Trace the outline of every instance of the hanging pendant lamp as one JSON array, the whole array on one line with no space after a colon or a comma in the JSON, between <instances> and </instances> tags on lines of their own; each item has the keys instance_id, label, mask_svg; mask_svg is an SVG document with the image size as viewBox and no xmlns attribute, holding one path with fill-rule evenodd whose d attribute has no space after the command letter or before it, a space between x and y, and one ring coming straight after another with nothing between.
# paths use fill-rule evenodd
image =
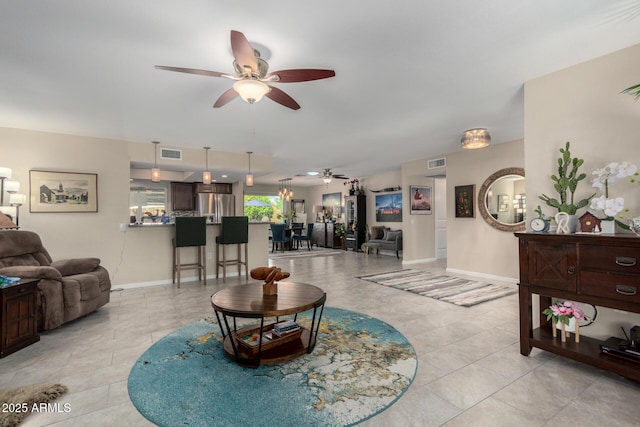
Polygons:
<instances>
[{"instance_id":1,"label":"hanging pendant lamp","mask_svg":"<svg viewBox=\"0 0 640 427\"><path fill-rule=\"evenodd\" d=\"M205 153L206 165L202 175L202 179L204 184L211 184L211 172L209 171L208 164L208 152L210 148L211 147L204 147Z\"/></svg>"},{"instance_id":2,"label":"hanging pendant lamp","mask_svg":"<svg viewBox=\"0 0 640 427\"><path fill-rule=\"evenodd\" d=\"M160 170L157 166L157 147L159 143L159 141L151 141L154 145L154 168L152 168L151 173L151 181L154 182L160 182Z\"/></svg>"},{"instance_id":3,"label":"hanging pendant lamp","mask_svg":"<svg viewBox=\"0 0 640 427\"><path fill-rule=\"evenodd\" d=\"M252 187L254 183L253 176L251 173L251 157L252 151L247 151L248 157L248 172L246 176L246 186L248 187Z\"/></svg>"}]
</instances>

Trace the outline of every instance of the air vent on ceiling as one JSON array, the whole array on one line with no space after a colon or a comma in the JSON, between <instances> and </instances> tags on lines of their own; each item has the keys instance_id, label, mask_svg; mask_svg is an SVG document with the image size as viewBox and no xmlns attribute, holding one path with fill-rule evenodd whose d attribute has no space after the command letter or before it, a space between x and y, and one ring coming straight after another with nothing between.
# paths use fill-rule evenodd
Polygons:
<instances>
[{"instance_id":1,"label":"air vent on ceiling","mask_svg":"<svg viewBox=\"0 0 640 427\"><path fill-rule=\"evenodd\" d=\"M428 160L428 169L432 169L436 168L445 167L446 165L446 158L442 158L438 159Z\"/></svg>"},{"instance_id":2,"label":"air vent on ceiling","mask_svg":"<svg viewBox=\"0 0 640 427\"><path fill-rule=\"evenodd\" d=\"M175 149L161 148L160 158L162 159L177 160L182 160L182 151L180 150Z\"/></svg>"}]
</instances>

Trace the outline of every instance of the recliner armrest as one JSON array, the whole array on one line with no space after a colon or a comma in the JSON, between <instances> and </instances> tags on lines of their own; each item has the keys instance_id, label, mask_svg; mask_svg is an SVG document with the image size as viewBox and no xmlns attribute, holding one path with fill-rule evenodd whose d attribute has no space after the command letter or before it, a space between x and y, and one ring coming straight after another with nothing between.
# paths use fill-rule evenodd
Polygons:
<instances>
[{"instance_id":1,"label":"recliner armrest","mask_svg":"<svg viewBox=\"0 0 640 427\"><path fill-rule=\"evenodd\" d=\"M88 258L79 258L60 260L52 262L51 266L59 271L62 276L71 276L77 274L82 274L91 272L100 265L100 258Z\"/></svg>"},{"instance_id":2,"label":"recliner armrest","mask_svg":"<svg viewBox=\"0 0 640 427\"><path fill-rule=\"evenodd\" d=\"M61 281L62 277L60 271L50 266L26 266L9 266L0 268L0 275L3 275L11 277L18 277L22 279L48 279Z\"/></svg>"}]
</instances>

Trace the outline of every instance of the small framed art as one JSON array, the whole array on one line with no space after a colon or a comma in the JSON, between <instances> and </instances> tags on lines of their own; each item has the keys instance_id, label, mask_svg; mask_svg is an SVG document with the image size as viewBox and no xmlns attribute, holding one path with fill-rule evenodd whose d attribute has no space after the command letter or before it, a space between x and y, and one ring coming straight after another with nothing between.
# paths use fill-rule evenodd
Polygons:
<instances>
[{"instance_id":1,"label":"small framed art","mask_svg":"<svg viewBox=\"0 0 640 427\"><path fill-rule=\"evenodd\" d=\"M414 215L427 214L432 214L432 187L428 186L410 186L410 195L411 205L410 214Z\"/></svg>"},{"instance_id":2,"label":"small framed art","mask_svg":"<svg viewBox=\"0 0 640 427\"><path fill-rule=\"evenodd\" d=\"M475 185L466 185L462 186L455 186L454 192L455 198L455 218L474 218L475 216L474 201Z\"/></svg>"}]
</instances>

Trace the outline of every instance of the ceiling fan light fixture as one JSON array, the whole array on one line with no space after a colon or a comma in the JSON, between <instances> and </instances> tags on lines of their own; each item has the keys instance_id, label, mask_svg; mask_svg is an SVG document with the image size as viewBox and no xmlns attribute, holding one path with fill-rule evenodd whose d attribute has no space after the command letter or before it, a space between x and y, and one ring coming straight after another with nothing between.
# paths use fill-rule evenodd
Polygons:
<instances>
[{"instance_id":1,"label":"ceiling fan light fixture","mask_svg":"<svg viewBox=\"0 0 640 427\"><path fill-rule=\"evenodd\" d=\"M324 183L327 184L331 183L332 179L329 177L324 177L323 180Z\"/></svg>"},{"instance_id":2,"label":"ceiling fan light fixture","mask_svg":"<svg viewBox=\"0 0 640 427\"><path fill-rule=\"evenodd\" d=\"M484 128L468 129L463 134L461 140L461 144L463 149L476 149L483 148L489 146L491 142L491 138L490 134L488 130Z\"/></svg>"},{"instance_id":3,"label":"ceiling fan light fixture","mask_svg":"<svg viewBox=\"0 0 640 427\"><path fill-rule=\"evenodd\" d=\"M235 91L239 94L242 99L251 104L258 102L262 99L264 95L268 93L270 90L269 86L257 80L251 79L243 79L245 80L240 80L234 83L233 87Z\"/></svg>"}]
</instances>

